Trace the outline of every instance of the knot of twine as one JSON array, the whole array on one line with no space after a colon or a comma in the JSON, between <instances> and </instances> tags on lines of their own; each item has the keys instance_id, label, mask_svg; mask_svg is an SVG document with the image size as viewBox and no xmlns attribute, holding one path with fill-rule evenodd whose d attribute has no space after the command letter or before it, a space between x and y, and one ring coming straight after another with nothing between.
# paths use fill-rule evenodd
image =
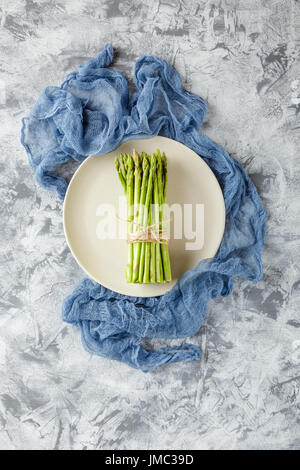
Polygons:
<instances>
[{"instance_id":1,"label":"knot of twine","mask_svg":"<svg viewBox=\"0 0 300 470\"><path fill-rule=\"evenodd\" d=\"M154 242L162 244L168 244L169 238L166 230L160 229L156 227L164 222L160 222L147 226L139 226L139 229L135 232L127 233L127 243L144 242ZM132 222L136 226L140 224ZM165 224L168 221L164 221Z\"/></svg>"},{"instance_id":2,"label":"knot of twine","mask_svg":"<svg viewBox=\"0 0 300 470\"><path fill-rule=\"evenodd\" d=\"M146 242L154 242L167 245L169 242L169 238L167 230L160 228L163 224L169 223L171 219L166 219L162 221L157 222L148 226L142 226L138 223L128 219L124 219L116 215L116 218L122 221L127 222L132 224L136 227L136 231L127 233L127 243Z\"/></svg>"}]
</instances>

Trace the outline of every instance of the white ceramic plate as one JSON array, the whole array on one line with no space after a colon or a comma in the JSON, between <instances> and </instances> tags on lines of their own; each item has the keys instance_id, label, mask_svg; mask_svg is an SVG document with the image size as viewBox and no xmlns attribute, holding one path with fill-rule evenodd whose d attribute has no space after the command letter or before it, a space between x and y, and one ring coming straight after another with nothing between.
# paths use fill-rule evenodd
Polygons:
<instances>
[{"instance_id":1,"label":"white ceramic plate","mask_svg":"<svg viewBox=\"0 0 300 470\"><path fill-rule=\"evenodd\" d=\"M74 257L86 273L94 280L113 291L132 296L146 297L162 295L172 287L184 272L195 267L200 260L212 257L216 254L223 235L225 223L225 207L221 189L214 175L206 163L194 152L182 144L164 137L157 137L147 140L134 140L126 142L114 151L106 155L89 157L80 166L75 173L68 187L64 203L64 228L67 242ZM146 151L149 155L158 148L166 153L168 160L168 178L167 201L169 205L177 203L183 208L184 204L204 204L204 246L199 250L185 250L187 239L174 239L171 221L171 238L169 244L173 281L165 284L126 284L125 273L127 258L127 242L123 239L99 239L99 222L104 220L99 211L102 204L113 204L117 215L119 210L119 198L123 196L123 191L114 166L114 158L122 153L132 153L133 147L139 152ZM118 228L126 223L115 219Z\"/></svg>"}]
</instances>

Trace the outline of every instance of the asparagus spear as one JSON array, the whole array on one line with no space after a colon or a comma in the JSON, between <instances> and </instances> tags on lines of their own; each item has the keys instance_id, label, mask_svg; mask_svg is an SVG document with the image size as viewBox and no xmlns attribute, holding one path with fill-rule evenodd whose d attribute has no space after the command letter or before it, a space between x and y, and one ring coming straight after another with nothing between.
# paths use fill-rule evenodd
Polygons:
<instances>
[{"instance_id":1,"label":"asparagus spear","mask_svg":"<svg viewBox=\"0 0 300 470\"><path fill-rule=\"evenodd\" d=\"M145 153L143 155L143 160L142 167L143 169L142 182L140 194L140 201L138 219L138 231L143 224L143 220L144 208L146 197L148 181L149 169L150 168L149 161ZM139 275L139 268L141 251L141 247L142 243L141 242L137 242L136 256L134 260L133 272L133 276L132 281L134 282L138 281Z\"/></svg>"},{"instance_id":2,"label":"asparagus spear","mask_svg":"<svg viewBox=\"0 0 300 470\"><path fill-rule=\"evenodd\" d=\"M146 242L145 245L145 262L144 266L143 283L148 284L150 281L150 266L151 246L152 242ZM151 223L151 199L150 202L148 210L148 225L152 224Z\"/></svg>"},{"instance_id":3,"label":"asparagus spear","mask_svg":"<svg viewBox=\"0 0 300 470\"><path fill-rule=\"evenodd\" d=\"M140 203L141 188L142 176L142 169L141 158L134 148L133 153L133 157L135 165L134 180L134 224L133 231L137 233L138 227L138 219ZM139 242L135 242L133 245L133 266L135 266L136 261Z\"/></svg>"},{"instance_id":4,"label":"asparagus spear","mask_svg":"<svg viewBox=\"0 0 300 470\"><path fill-rule=\"evenodd\" d=\"M157 149L157 174L158 190L159 212L159 223L158 227L159 233L162 229L162 215L163 193L163 178L162 163L162 159L161 154L159 149ZM164 276L162 260L161 249L161 244L158 244L160 245L156 248L157 252L159 249L160 253L156 256L160 258L159 268L160 272L160 279L162 279L158 282L163 282L164 280Z\"/></svg>"},{"instance_id":5,"label":"asparagus spear","mask_svg":"<svg viewBox=\"0 0 300 470\"><path fill-rule=\"evenodd\" d=\"M133 224L132 224L134 213L133 207L134 199L134 182L133 165L133 161L131 155L127 155L127 183L126 181L127 187L127 217L128 221L127 226L127 230L129 234L132 233ZM128 252L126 274L126 279L128 283L132 282L133 268L133 244L128 242Z\"/></svg>"},{"instance_id":6,"label":"asparagus spear","mask_svg":"<svg viewBox=\"0 0 300 470\"><path fill-rule=\"evenodd\" d=\"M119 160L116 156L115 161L115 166L118 173L119 178L126 195L126 179L123 175L123 171L122 173Z\"/></svg>"},{"instance_id":7,"label":"asparagus spear","mask_svg":"<svg viewBox=\"0 0 300 470\"><path fill-rule=\"evenodd\" d=\"M144 207L143 220L143 225L144 227L148 226L149 212L150 205L152 192L152 187L153 179L156 169L156 159L155 154L152 154L151 161L151 166L149 174L146 196ZM142 242L142 245L139 266L139 273L138 282L141 283L143 282L145 262L145 254L146 244Z\"/></svg>"},{"instance_id":8,"label":"asparagus spear","mask_svg":"<svg viewBox=\"0 0 300 470\"><path fill-rule=\"evenodd\" d=\"M163 196L163 174L162 159L161 154L159 149L157 149L156 158L157 156L157 169L158 189L158 193L160 209L160 222L161 220L161 215ZM161 225L159 228L161 229Z\"/></svg>"},{"instance_id":9,"label":"asparagus spear","mask_svg":"<svg viewBox=\"0 0 300 470\"><path fill-rule=\"evenodd\" d=\"M126 175L127 171L125 167L124 161L125 158L123 154L121 154L120 157L120 167L123 178L126 180Z\"/></svg>"},{"instance_id":10,"label":"asparagus spear","mask_svg":"<svg viewBox=\"0 0 300 470\"><path fill-rule=\"evenodd\" d=\"M138 218L139 209L140 195L141 184L142 176L142 172L141 159L139 155L134 148L133 153L133 158L135 167L134 176L134 222L137 222Z\"/></svg>"},{"instance_id":11,"label":"asparagus spear","mask_svg":"<svg viewBox=\"0 0 300 470\"><path fill-rule=\"evenodd\" d=\"M121 162L124 169L125 174L127 174L127 158L126 154L121 154L120 157Z\"/></svg>"},{"instance_id":12,"label":"asparagus spear","mask_svg":"<svg viewBox=\"0 0 300 470\"><path fill-rule=\"evenodd\" d=\"M158 186L158 182L157 171L154 177L154 218L155 230L159 231L160 229L160 215L159 217L160 207L159 195ZM163 279L161 265L161 260L160 243L156 242L155 245L155 253L156 275L156 282L163 282Z\"/></svg>"},{"instance_id":13,"label":"asparagus spear","mask_svg":"<svg viewBox=\"0 0 300 470\"><path fill-rule=\"evenodd\" d=\"M151 283L155 283L156 279L156 246L155 242L151 242L150 252L150 281ZM151 225L155 224L154 223L154 205L153 207L154 201L154 191L153 189L152 195L151 214Z\"/></svg>"},{"instance_id":14,"label":"asparagus spear","mask_svg":"<svg viewBox=\"0 0 300 470\"><path fill-rule=\"evenodd\" d=\"M165 281L169 281L168 282L172 280L171 267L169 253L169 249L167 244L161 244L161 249L163 265L164 275ZM164 177L164 184L162 192L163 196L162 201L162 220L164 219L165 215L166 194L167 186L167 159L164 153L163 152L162 161ZM161 228L164 229L164 227Z\"/></svg>"},{"instance_id":15,"label":"asparagus spear","mask_svg":"<svg viewBox=\"0 0 300 470\"><path fill-rule=\"evenodd\" d=\"M164 203L166 202L166 197L167 183L168 179L167 166L167 159L165 153L163 152L162 160L164 179L163 199Z\"/></svg>"}]
</instances>

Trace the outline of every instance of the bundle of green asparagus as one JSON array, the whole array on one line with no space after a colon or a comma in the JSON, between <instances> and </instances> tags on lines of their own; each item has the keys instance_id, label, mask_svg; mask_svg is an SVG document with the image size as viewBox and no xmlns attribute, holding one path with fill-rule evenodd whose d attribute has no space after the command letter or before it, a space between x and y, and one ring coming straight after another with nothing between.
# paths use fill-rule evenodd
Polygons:
<instances>
[{"instance_id":1,"label":"bundle of green asparagus","mask_svg":"<svg viewBox=\"0 0 300 470\"><path fill-rule=\"evenodd\" d=\"M143 151L140 156L134 149L132 154L121 154L119 159L115 159L116 169L127 199L127 229L128 255L126 271L126 280L130 283L160 283L167 282L172 280L168 245L168 241L165 237L165 224L164 226L167 180L167 159L164 152L161 156L160 150L150 156Z\"/></svg>"}]
</instances>

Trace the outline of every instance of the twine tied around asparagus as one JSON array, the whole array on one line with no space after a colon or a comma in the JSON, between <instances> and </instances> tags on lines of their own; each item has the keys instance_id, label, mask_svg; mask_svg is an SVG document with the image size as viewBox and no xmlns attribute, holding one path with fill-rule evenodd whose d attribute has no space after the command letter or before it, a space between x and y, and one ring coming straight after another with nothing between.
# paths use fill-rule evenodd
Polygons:
<instances>
[{"instance_id":1,"label":"twine tied around asparagus","mask_svg":"<svg viewBox=\"0 0 300 470\"><path fill-rule=\"evenodd\" d=\"M129 222L139 228L134 232L127 233L127 243L146 242L156 242L156 243L168 245L169 241L168 233L166 229L158 228L171 221L171 219L166 219L162 221L152 224L148 226L143 226L133 221L126 219L122 218L116 214L117 219L125 222Z\"/></svg>"}]
</instances>

